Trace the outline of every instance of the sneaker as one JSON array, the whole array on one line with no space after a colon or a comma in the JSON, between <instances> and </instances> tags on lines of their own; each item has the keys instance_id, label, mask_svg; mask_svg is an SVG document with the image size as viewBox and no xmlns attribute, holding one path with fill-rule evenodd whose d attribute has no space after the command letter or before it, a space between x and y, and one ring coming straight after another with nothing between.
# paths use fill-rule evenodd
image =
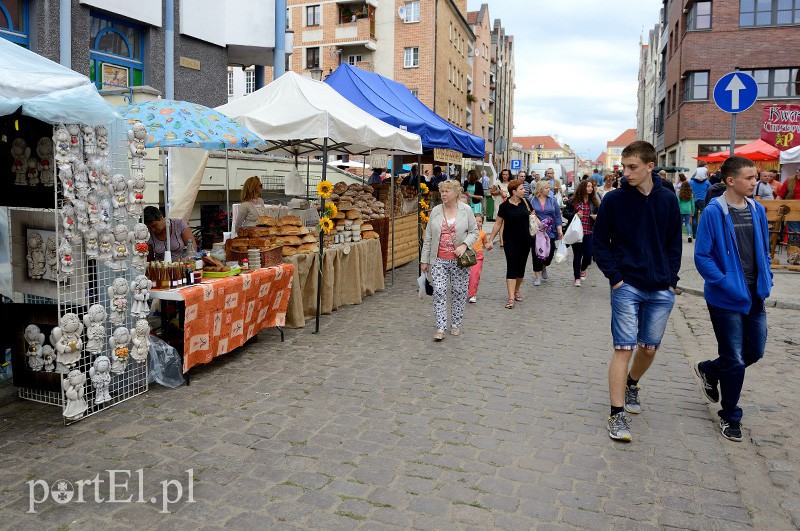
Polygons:
<instances>
[{"instance_id":1,"label":"sneaker","mask_svg":"<svg viewBox=\"0 0 800 531\"><path fill-rule=\"evenodd\" d=\"M475 296L473 296L468 299L469 304L470 303L476 303L477 301L477 297Z\"/></svg>"},{"instance_id":2,"label":"sneaker","mask_svg":"<svg viewBox=\"0 0 800 531\"><path fill-rule=\"evenodd\" d=\"M581 287L581 280L579 279L575 279L573 283L574 286L577 287Z\"/></svg>"},{"instance_id":3,"label":"sneaker","mask_svg":"<svg viewBox=\"0 0 800 531\"><path fill-rule=\"evenodd\" d=\"M629 428L628 420L623 411L613 416L609 416L608 421L608 426L609 437L614 440L628 442L632 440Z\"/></svg>"},{"instance_id":4,"label":"sneaker","mask_svg":"<svg viewBox=\"0 0 800 531\"><path fill-rule=\"evenodd\" d=\"M442 341L444 338L445 331L440 329L439 330L438 329L432 338L436 341Z\"/></svg>"},{"instance_id":5,"label":"sneaker","mask_svg":"<svg viewBox=\"0 0 800 531\"><path fill-rule=\"evenodd\" d=\"M727 421L723 419L720 419L720 427L722 436L729 440L736 442L741 442L742 440L741 423L739 422Z\"/></svg>"},{"instance_id":6,"label":"sneaker","mask_svg":"<svg viewBox=\"0 0 800 531\"><path fill-rule=\"evenodd\" d=\"M625 403L624 407L626 411L633 414L637 414L641 413L641 407L639 398L638 393L640 388L638 384L626 387L625 392Z\"/></svg>"},{"instance_id":7,"label":"sneaker","mask_svg":"<svg viewBox=\"0 0 800 531\"><path fill-rule=\"evenodd\" d=\"M536 277L533 283L534 286L540 286L542 283L542 277Z\"/></svg>"},{"instance_id":8,"label":"sneaker","mask_svg":"<svg viewBox=\"0 0 800 531\"><path fill-rule=\"evenodd\" d=\"M580 274L581 279L585 279L587 278L587 274L586 270L582 270Z\"/></svg>"},{"instance_id":9,"label":"sneaker","mask_svg":"<svg viewBox=\"0 0 800 531\"><path fill-rule=\"evenodd\" d=\"M458 336L460 333L459 327L455 326L452 326L451 329L451 335L456 336Z\"/></svg>"},{"instance_id":10,"label":"sneaker","mask_svg":"<svg viewBox=\"0 0 800 531\"><path fill-rule=\"evenodd\" d=\"M707 378L704 372L700 368L700 362L693 364L694 374L701 380L703 392L707 399L713 403L718 402L720 397L718 387L717 389L718 382L714 381L712 385L711 380Z\"/></svg>"},{"instance_id":11,"label":"sneaker","mask_svg":"<svg viewBox=\"0 0 800 531\"><path fill-rule=\"evenodd\" d=\"M549 277L548 272L546 267L542 270L541 274L541 278L545 280L547 280Z\"/></svg>"}]
</instances>

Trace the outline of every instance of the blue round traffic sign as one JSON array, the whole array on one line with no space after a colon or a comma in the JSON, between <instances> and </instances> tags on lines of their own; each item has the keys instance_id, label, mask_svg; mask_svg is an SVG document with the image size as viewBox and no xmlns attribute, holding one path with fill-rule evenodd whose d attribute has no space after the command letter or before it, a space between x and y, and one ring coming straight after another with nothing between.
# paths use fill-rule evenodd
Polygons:
<instances>
[{"instance_id":1,"label":"blue round traffic sign","mask_svg":"<svg viewBox=\"0 0 800 531\"><path fill-rule=\"evenodd\" d=\"M714 88L713 95L715 104L723 111L729 113L735 113L742 112L750 108L755 102L758 96L758 84L752 76L743 72L731 72L719 79Z\"/></svg>"}]
</instances>

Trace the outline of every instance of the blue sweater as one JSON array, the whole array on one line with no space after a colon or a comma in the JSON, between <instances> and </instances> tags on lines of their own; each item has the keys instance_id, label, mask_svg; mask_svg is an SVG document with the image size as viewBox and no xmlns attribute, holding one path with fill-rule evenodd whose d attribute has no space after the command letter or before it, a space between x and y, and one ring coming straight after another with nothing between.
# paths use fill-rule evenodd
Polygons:
<instances>
[{"instance_id":1,"label":"blue sweater","mask_svg":"<svg viewBox=\"0 0 800 531\"><path fill-rule=\"evenodd\" d=\"M606 195L601 203L593 233L594 257L600 269L608 279L612 287L622 280L640 290L649 291L664 290L677 285L682 253L682 242L679 205L676 195L662 186L661 180L657 174L653 174L653 188L647 197L623 179L620 189Z\"/></svg>"},{"instance_id":2,"label":"blue sweater","mask_svg":"<svg viewBox=\"0 0 800 531\"><path fill-rule=\"evenodd\" d=\"M704 294L706 301L713 306L748 314L752 303L751 297L744 275L733 225L724 196L716 198L709 203L700 218L696 238L694 259L696 268L705 281ZM770 266L769 237L768 226L764 207L748 198L746 198L754 223L754 234L755 256L757 271L757 296L763 300L768 297L773 284Z\"/></svg>"},{"instance_id":3,"label":"blue sweater","mask_svg":"<svg viewBox=\"0 0 800 531\"><path fill-rule=\"evenodd\" d=\"M708 179L700 180L693 178L689 182L689 183L693 193L696 200L705 199L707 190L712 186Z\"/></svg>"}]
</instances>

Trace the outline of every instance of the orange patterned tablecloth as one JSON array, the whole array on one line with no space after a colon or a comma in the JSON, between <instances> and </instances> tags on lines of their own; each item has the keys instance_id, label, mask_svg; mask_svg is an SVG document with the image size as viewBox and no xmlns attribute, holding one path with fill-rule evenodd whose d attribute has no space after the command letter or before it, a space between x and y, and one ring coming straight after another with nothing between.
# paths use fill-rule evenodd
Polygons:
<instances>
[{"instance_id":1,"label":"orange patterned tablecloth","mask_svg":"<svg viewBox=\"0 0 800 531\"><path fill-rule=\"evenodd\" d=\"M210 281L204 280L201 284L179 290L185 302L183 371L186 372L195 365L209 362L215 357L229 352L243 344L262 329L278 326L284 326L295 267L289 263L276 267L259 269L249 273Z\"/></svg>"}]
</instances>

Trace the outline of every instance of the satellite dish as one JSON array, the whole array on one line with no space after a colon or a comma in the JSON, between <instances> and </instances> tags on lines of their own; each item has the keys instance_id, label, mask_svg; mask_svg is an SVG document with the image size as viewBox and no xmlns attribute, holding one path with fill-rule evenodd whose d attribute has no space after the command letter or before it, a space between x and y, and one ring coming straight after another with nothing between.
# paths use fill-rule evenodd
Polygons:
<instances>
[{"instance_id":1,"label":"satellite dish","mask_svg":"<svg viewBox=\"0 0 800 531\"><path fill-rule=\"evenodd\" d=\"M405 7L401 6L398 9L397 14L398 12L398 17L404 20L405 20L406 16L406 11Z\"/></svg>"}]
</instances>

